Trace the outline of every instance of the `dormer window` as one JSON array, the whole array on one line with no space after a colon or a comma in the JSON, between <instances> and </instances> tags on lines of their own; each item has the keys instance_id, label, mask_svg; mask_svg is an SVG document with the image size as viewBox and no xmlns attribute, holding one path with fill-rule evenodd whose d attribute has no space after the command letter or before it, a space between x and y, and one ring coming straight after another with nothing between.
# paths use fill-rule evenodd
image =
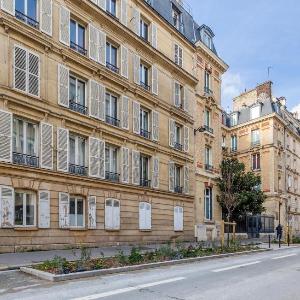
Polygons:
<instances>
[{"instance_id":1,"label":"dormer window","mask_svg":"<svg viewBox=\"0 0 300 300\"><path fill-rule=\"evenodd\" d=\"M173 24L174 26L177 30L182 31L183 27L182 20L182 15L178 8L177 8L174 4L172 8L172 12Z\"/></svg>"},{"instance_id":2,"label":"dormer window","mask_svg":"<svg viewBox=\"0 0 300 300\"><path fill-rule=\"evenodd\" d=\"M231 116L231 126L236 126L238 122L238 117L237 113L233 113Z\"/></svg>"},{"instance_id":3,"label":"dormer window","mask_svg":"<svg viewBox=\"0 0 300 300\"><path fill-rule=\"evenodd\" d=\"M255 105L257 106L251 107L250 114L250 119L252 120L260 117L261 110L261 106L259 105Z\"/></svg>"},{"instance_id":4,"label":"dormer window","mask_svg":"<svg viewBox=\"0 0 300 300\"><path fill-rule=\"evenodd\" d=\"M212 49L212 37L206 32L204 32L203 37L203 41L206 46L210 49Z\"/></svg>"}]
</instances>

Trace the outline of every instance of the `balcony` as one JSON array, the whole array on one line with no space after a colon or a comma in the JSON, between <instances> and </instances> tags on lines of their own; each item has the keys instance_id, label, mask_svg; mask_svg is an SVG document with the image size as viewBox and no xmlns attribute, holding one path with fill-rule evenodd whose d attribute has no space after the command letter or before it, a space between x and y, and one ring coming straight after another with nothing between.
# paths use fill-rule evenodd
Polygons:
<instances>
[{"instance_id":1,"label":"balcony","mask_svg":"<svg viewBox=\"0 0 300 300\"><path fill-rule=\"evenodd\" d=\"M144 89L148 91L150 91L150 89L151 87L144 82L140 81L140 86Z\"/></svg>"},{"instance_id":2,"label":"balcony","mask_svg":"<svg viewBox=\"0 0 300 300\"><path fill-rule=\"evenodd\" d=\"M37 29L39 28L39 22L32 18L28 16L17 10L15 10L15 14L16 18L33 27Z\"/></svg>"},{"instance_id":3,"label":"balcony","mask_svg":"<svg viewBox=\"0 0 300 300\"><path fill-rule=\"evenodd\" d=\"M237 152L237 147L232 147L231 150L231 152Z\"/></svg>"},{"instance_id":4,"label":"balcony","mask_svg":"<svg viewBox=\"0 0 300 300\"><path fill-rule=\"evenodd\" d=\"M209 172L213 172L214 169L212 165L208 164L205 164L205 170Z\"/></svg>"},{"instance_id":5,"label":"balcony","mask_svg":"<svg viewBox=\"0 0 300 300\"><path fill-rule=\"evenodd\" d=\"M141 178L140 181L140 186L145 187L151 187L151 180L145 179L146 178Z\"/></svg>"},{"instance_id":6,"label":"balcony","mask_svg":"<svg viewBox=\"0 0 300 300\"><path fill-rule=\"evenodd\" d=\"M141 129L140 132L140 136L141 136L147 139L151 139L151 132L148 131L144 129Z\"/></svg>"},{"instance_id":7,"label":"balcony","mask_svg":"<svg viewBox=\"0 0 300 300\"><path fill-rule=\"evenodd\" d=\"M119 68L116 66L108 62L106 62L106 67L113 72L119 74Z\"/></svg>"},{"instance_id":8,"label":"balcony","mask_svg":"<svg viewBox=\"0 0 300 300\"><path fill-rule=\"evenodd\" d=\"M174 191L175 193L182 194L183 192L183 187L179 186L175 186Z\"/></svg>"},{"instance_id":9,"label":"balcony","mask_svg":"<svg viewBox=\"0 0 300 300\"><path fill-rule=\"evenodd\" d=\"M106 116L106 123L107 123L111 125L116 127L120 127L120 120L114 117L107 115Z\"/></svg>"},{"instance_id":10,"label":"balcony","mask_svg":"<svg viewBox=\"0 0 300 300\"><path fill-rule=\"evenodd\" d=\"M209 132L207 133L213 134L214 132L214 130L210 127L208 125L204 125L203 127L205 132Z\"/></svg>"},{"instance_id":11,"label":"balcony","mask_svg":"<svg viewBox=\"0 0 300 300\"><path fill-rule=\"evenodd\" d=\"M84 166L81 166L73 164L69 164L69 171L70 173L82 176L87 176L87 170L88 168Z\"/></svg>"},{"instance_id":12,"label":"balcony","mask_svg":"<svg viewBox=\"0 0 300 300\"><path fill-rule=\"evenodd\" d=\"M69 109L70 109L81 114L86 115L87 115L87 107L81 104L77 103L73 100L69 100Z\"/></svg>"},{"instance_id":13,"label":"balcony","mask_svg":"<svg viewBox=\"0 0 300 300\"><path fill-rule=\"evenodd\" d=\"M115 13L108 10L106 10L106 13L111 17L118 21L119 20Z\"/></svg>"},{"instance_id":14,"label":"balcony","mask_svg":"<svg viewBox=\"0 0 300 300\"><path fill-rule=\"evenodd\" d=\"M119 182L120 178L120 174L112 172L110 172L106 171L105 174L106 181L107 180L114 182Z\"/></svg>"},{"instance_id":15,"label":"balcony","mask_svg":"<svg viewBox=\"0 0 300 300\"><path fill-rule=\"evenodd\" d=\"M183 151L183 145L177 142L175 142L174 145L174 149L181 151Z\"/></svg>"},{"instance_id":16,"label":"balcony","mask_svg":"<svg viewBox=\"0 0 300 300\"><path fill-rule=\"evenodd\" d=\"M204 91L206 95L213 95L213 91L208 87L204 87Z\"/></svg>"},{"instance_id":17,"label":"balcony","mask_svg":"<svg viewBox=\"0 0 300 300\"><path fill-rule=\"evenodd\" d=\"M87 50L81 46L71 41L70 44L70 48L79 53L85 56L87 55Z\"/></svg>"},{"instance_id":18,"label":"balcony","mask_svg":"<svg viewBox=\"0 0 300 300\"><path fill-rule=\"evenodd\" d=\"M253 141L251 142L251 146L252 148L257 147L261 146L260 145L260 141L258 139L257 141Z\"/></svg>"},{"instance_id":19,"label":"balcony","mask_svg":"<svg viewBox=\"0 0 300 300\"><path fill-rule=\"evenodd\" d=\"M35 156L19 153L13 152L13 162L14 164L23 165L31 167L33 167L37 168L39 165L39 158Z\"/></svg>"}]
</instances>

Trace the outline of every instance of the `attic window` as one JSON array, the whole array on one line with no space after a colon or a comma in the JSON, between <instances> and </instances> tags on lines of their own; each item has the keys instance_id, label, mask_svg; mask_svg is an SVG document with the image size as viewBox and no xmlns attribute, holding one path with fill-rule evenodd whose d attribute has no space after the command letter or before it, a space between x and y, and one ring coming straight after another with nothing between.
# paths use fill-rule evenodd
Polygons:
<instances>
[{"instance_id":1,"label":"attic window","mask_svg":"<svg viewBox=\"0 0 300 300\"><path fill-rule=\"evenodd\" d=\"M261 110L261 106L259 105L255 105L257 106L253 106L251 109L250 114L250 119L252 120L260 117Z\"/></svg>"},{"instance_id":2,"label":"attic window","mask_svg":"<svg viewBox=\"0 0 300 300\"><path fill-rule=\"evenodd\" d=\"M205 31L204 30L203 37L203 41L206 46L210 49L212 49L212 37Z\"/></svg>"}]
</instances>

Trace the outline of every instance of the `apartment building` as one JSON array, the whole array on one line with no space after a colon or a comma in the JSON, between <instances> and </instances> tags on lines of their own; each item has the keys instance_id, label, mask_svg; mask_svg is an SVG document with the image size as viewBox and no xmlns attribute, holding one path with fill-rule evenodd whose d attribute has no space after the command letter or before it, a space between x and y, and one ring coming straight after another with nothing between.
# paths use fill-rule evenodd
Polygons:
<instances>
[{"instance_id":1,"label":"apartment building","mask_svg":"<svg viewBox=\"0 0 300 300\"><path fill-rule=\"evenodd\" d=\"M283 226L290 225L293 234L300 235L300 191L299 182L300 178L299 174L300 154L300 122L297 116L287 110L285 97L275 98L272 91L272 82L269 81L259 85L255 88L240 95L233 100L233 112L229 114L223 113L223 136L225 143L223 146L226 154L236 157L245 164L247 171L251 170L261 177L262 183L260 188L266 193L267 197L265 204L266 211L263 214L275 217L275 226L280 222Z\"/></svg>"},{"instance_id":2,"label":"apartment building","mask_svg":"<svg viewBox=\"0 0 300 300\"><path fill-rule=\"evenodd\" d=\"M207 108L211 110L212 122L219 112L220 76L226 68L217 55L212 41L213 35L209 27L197 25L181 1L101 0L64 0L2 0L0 12L0 176L0 252L39 249L50 249L81 244L92 246L125 243L145 243L165 241L172 239L191 240L194 236L194 199L196 190L194 166L194 126L200 110L195 114L195 101L206 103ZM208 90L203 94L204 69L210 70L214 98ZM216 145L218 138L209 137Z\"/></svg>"}]
</instances>

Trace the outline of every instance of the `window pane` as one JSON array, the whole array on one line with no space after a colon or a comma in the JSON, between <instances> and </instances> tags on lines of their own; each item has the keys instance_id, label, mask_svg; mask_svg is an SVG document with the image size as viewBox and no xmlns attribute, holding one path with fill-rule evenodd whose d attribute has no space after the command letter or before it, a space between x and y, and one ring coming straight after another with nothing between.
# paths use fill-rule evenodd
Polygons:
<instances>
[{"instance_id":1,"label":"window pane","mask_svg":"<svg viewBox=\"0 0 300 300\"><path fill-rule=\"evenodd\" d=\"M26 225L29 226L33 226L34 224L34 219L35 205L33 197L34 196L30 194L26 194Z\"/></svg>"},{"instance_id":2,"label":"window pane","mask_svg":"<svg viewBox=\"0 0 300 300\"><path fill-rule=\"evenodd\" d=\"M111 107L110 102L110 94L106 94L106 106L105 107L106 111L106 115L109 116L110 116L110 105Z\"/></svg>"},{"instance_id":3,"label":"window pane","mask_svg":"<svg viewBox=\"0 0 300 300\"><path fill-rule=\"evenodd\" d=\"M69 214L70 226L76 226L75 217L75 198L70 198L70 207Z\"/></svg>"},{"instance_id":4,"label":"window pane","mask_svg":"<svg viewBox=\"0 0 300 300\"><path fill-rule=\"evenodd\" d=\"M34 156L36 155L35 150L35 125L28 123L27 124L27 150L26 154Z\"/></svg>"},{"instance_id":5,"label":"window pane","mask_svg":"<svg viewBox=\"0 0 300 300\"><path fill-rule=\"evenodd\" d=\"M74 77L70 77L69 81L70 89L70 100L76 101L76 79Z\"/></svg>"},{"instance_id":6,"label":"window pane","mask_svg":"<svg viewBox=\"0 0 300 300\"><path fill-rule=\"evenodd\" d=\"M14 126L13 130L14 135L13 142L14 152L20 153L24 153L24 149L23 144L24 146L23 129L23 122L22 120L14 119Z\"/></svg>"},{"instance_id":7,"label":"window pane","mask_svg":"<svg viewBox=\"0 0 300 300\"><path fill-rule=\"evenodd\" d=\"M71 164L75 164L75 141L74 137L70 137L69 142L70 155L69 159Z\"/></svg>"},{"instance_id":8,"label":"window pane","mask_svg":"<svg viewBox=\"0 0 300 300\"><path fill-rule=\"evenodd\" d=\"M106 171L110 172L110 152L108 146L105 150L105 165Z\"/></svg>"},{"instance_id":9,"label":"window pane","mask_svg":"<svg viewBox=\"0 0 300 300\"><path fill-rule=\"evenodd\" d=\"M85 140L81 138L78 138L78 165L81 166L85 166Z\"/></svg>"},{"instance_id":10,"label":"window pane","mask_svg":"<svg viewBox=\"0 0 300 300\"><path fill-rule=\"evenodd\" d=\"M83 48L85 48L85 28L80 25L78 25L78 45L82 47Z\"/></svg>"},{"instance_id":11,"label":"window pane","mask_svg":"<svg viewBox=\"0 0 300 300\"><path fill-rule=\"evenodd\" d=\"M118 149L114 148L112 154L112 169L111 167L112 172L117 173L117 150Z\"/></svg>"},{"instance_id":12,"label":"window pane","mask_svg":"<svg viewBox=\"0 0 300 300\"><path fill-rule=\"evenodd\" d=\"M116 118L117 120L117 98L113 96L111 98L111 113L112 117Z\"/></svg>"},{"instance_id":13,"label":"window pane","mask_svg":"<svg viewBox=\"0 0 300 300\"><path fill-rule=\"evenodd\" d=\"M76 22L72 20L70 22L70 41L76 44L77 44L76 41Z\"/></svg>"},{"instance_id":14,"label":"window pane","mask_svg":"<svg viewBox=\"0 0 300 300\"><path fill-rule=\"evenodd\" d=\"M15 193L15 225L19 226L22 225L23 225L23 193Z\"/></svg>"},{"instance_id":15,"label":"window pane","mask_svg":"<svg viewBox=\"0 0 300 300\"><path fill-rule=\"evenodd\" d=\"M109 63L111 63L111 56L110 49L111 51L110 45L108 42L106 45L106 61Z\"/></svg>"},{"instance_id":16,"label":"window pane","mask_svg":"<svg viewBox=\"0 0 300 300\"><path fill-rule=\"evenodd\" d=\"M37 0L27 0L27 16L28 16L33 19L36 20L37 20Z\"/></svg>"},{"instance_id":17,"label":"window pane","mask_svg":"<svg viewBox=\"0 0 300 300\"><path fill-rule=\"evenodd\" d=\"M110 12L114 15L116 15L116 0L112 0L110 1L111 3L111 8Z\"/></svg>"},{"instance_id":18,"label":"window pane","mask_svg":"<svg viewBox=\"0 0 300 300\"><path fill-rule=\"evenodd\" d=\"M117 48L116 48L112 46L111 49L111 63L112 65L117 66Z\"/></svg>"},{"instance_id":19,"label":"window pane","mask_svg":"<svg viewBox=\"0 0 300 300\"><path fill-rule=\"evenodd\" d=\"M77 94L77 103L81 104L81 105L85 106L85 83L83 81L79 81L78 79Z\"/></svg>"},{"instance_id":20,"label":"window pane","mask_svg":"<svg viewBox=\"0 0 300 300\"><path fill-rule=\"evenodd\" d=\"M15 9L18 11L23 13L24 15L25 13L25 1L27 0L15 0Z\"/></svg>"},{"instance_id":21,"label":"window pane","mask_svg":"<svg viewBox=\"0 0 300 300\"><path fill-rule=\"evenodd\" d=\"M78 199L77 202L77 226L83 226L83 201L82 199Z\"/></svg>"}]
</instances>

